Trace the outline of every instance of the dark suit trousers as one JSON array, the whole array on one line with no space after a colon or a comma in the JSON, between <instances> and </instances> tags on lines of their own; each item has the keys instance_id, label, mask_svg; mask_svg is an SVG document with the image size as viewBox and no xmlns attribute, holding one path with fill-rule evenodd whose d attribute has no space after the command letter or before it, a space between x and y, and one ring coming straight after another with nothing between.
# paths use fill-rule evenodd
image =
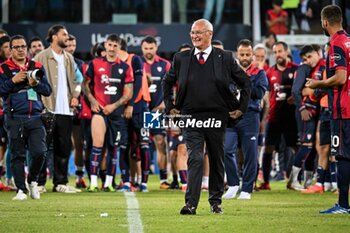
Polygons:
<instances>
[{"instance_id":1,"label":"dark suit trousers","mask_svg":"<svg viewBox=\"0 0 350 233\"><path fill-rule=\"evenodd\" d=\"M200 197L202 177L203 175L203 155L204 143L206 143L209 159L210 168L209 177L209 202L211 205L215 204L221 204L223 192L224 192L224 141L225 131L205 131L201 129L195 129L189 128L183 130L183 135L186 142L188 154L188 184L185 196L185 202L197 207Z\"/></svg>"}]
</instances>

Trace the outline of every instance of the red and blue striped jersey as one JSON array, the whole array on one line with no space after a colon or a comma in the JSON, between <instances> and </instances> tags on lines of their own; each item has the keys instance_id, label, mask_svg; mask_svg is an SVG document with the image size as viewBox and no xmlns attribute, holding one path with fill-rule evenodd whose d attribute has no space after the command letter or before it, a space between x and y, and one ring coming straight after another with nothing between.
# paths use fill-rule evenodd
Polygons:
<instances>
[{"instance_id":1,"label":"red and blue striped jersey","mask_svg":"<svg viewBox=\"0 0 350 233\"><path fill-rule=\"evenodd\" d=\"M147 74L151 76L152 83L150 87L149 86L149 91L151 96L151 100L149 104L149 109L151 110L159 105L160 105L163 100L164 99L163 94L161 87L161 83L164 76L169 70L171 65L170 62L156 55L155 56L154 63L152 64L147 63L144 57L142 57L142 58L144 62L144 69L146 73Z\"/></svg>"},{"instance_id":2,"label":"red and blue striped jersey","mask_svg":"<svg viewBox=\"0 0 350 233\"><path fill-rule=\"evenodd\" d=\"M105 106L116 102L123 96L125 84L129 83L133 83L133 79L132 70L128 64L118 59L114 62L109 62L104 58L96 58L92 60L86 72L86 79L91 80L92 88L92 92L95 98L101 106ZM115 110L112 114L122 114L124 110L124 105Z\"/></svg>"},{"instance_id":3,"label":"red and blue striped jersey","mask_svg":"<svg viewBox=\"0 0 350 233\"><path fill-rule=\"evenodd\" d=\"M268 122L275 121L279 120L281 114L289 114L289 110L294 111L292 106L287 103L287 99L291 96L291 89L293 84L294 78L294 74L298 67L296 63L289 62L284 70L282 71L277 68L277 64L269 68L270 69L266 72L269 84L268 89L270 93L270 110L268 116Z\"/></svg>"},{"instance_id":4,"label":"red and blue striped jersey","mask_svg":"<svg viewBox=\"0 0 350 233\"><path fill-rule=\"evenodd\" d=\"M343 85L338 86L334 86L329 92L329 105L332 110L333 119L350 119L350 36L344 31L339 31L333 35L330 40L330 46L326 64L327 70L327 79L335 75L336 71L341 69L347 71L346 75L347 79Z\"/></svg>"}]
</instances>

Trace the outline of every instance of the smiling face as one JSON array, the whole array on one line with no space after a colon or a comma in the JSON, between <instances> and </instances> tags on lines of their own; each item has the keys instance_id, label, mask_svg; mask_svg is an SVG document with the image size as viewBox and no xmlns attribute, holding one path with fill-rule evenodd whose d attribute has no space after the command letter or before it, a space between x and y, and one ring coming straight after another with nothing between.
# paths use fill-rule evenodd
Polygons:
<instances>
[{"instance_id":1,"label":"smiling face","mask_svg":"<svg viewBox=\"0 0 350 233\"><path fill-rule=\"evenodd\" d=\"M208 21L204 20L197 20L197 21L193 23L190 34L193 46L202 51L209 47L211 44L211 42L213 34L213 30L212 26Z\"/></svg>"}]
</instances>

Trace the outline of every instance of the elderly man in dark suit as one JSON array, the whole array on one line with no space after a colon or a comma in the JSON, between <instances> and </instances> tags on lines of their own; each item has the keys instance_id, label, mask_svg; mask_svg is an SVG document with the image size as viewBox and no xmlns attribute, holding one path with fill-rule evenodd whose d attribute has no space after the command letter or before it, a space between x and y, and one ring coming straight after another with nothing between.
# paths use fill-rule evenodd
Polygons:
<instances>
[{"instance_id":1,"label":"elderly man in dark suit","mask_svg":"<svg viewBox=\"0 0 350 233\"><path fill-rule=\"evenodd\" d=\"M167 112L171 115L181 115L180 121L185 122L183 129L183 134L188 150L188 184L185 197L185 201L186 205L181 209L180 214L187 215L191 215L196 214L196 209L199 201L201 188L201 182L203 170L203 151L205 142L208 150L210 167L209 186L209 201L212 213L219 214L223 213L221 205L224 188L224 138L226 126L228 121L235 120L241 117L247 110L250 93L251 84L249 79L245 72L238 66L230 51L226 51L212 47L211 42L213 34L213 27L211 23L203 18L193 23L190 33L191 39L194 46L192 50L181 52L175 55L171 68L163 80L164 99ZM240 92L239 103L232 92L233 87L238 87ZM178 87L175 100L174 102L173 87L178 82ZM209 121L214 121L214 124L201 124ZM196 122L196 124L185 124L189 122Z\"/></svg>"}]
</instances>

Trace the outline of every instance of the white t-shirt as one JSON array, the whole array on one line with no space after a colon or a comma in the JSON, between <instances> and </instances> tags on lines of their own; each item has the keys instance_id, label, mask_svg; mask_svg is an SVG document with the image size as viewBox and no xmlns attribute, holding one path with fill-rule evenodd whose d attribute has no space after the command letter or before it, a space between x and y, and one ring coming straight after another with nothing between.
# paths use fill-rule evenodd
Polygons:
<instances>
[{"instance_id":1,"label":"white t-shirt","mask_svg":"<svg viewBox=\"0 0 350 233\"><path fill-rule=\"evenodd\" d=\"M64 63L64 58L63 54L60 55L52 51L54 57L58 64L57 70L58 68L57 86L56 105L55 110L55 114L68 115L73 115L73 114L70 110L70 104L68 98L68 87L67 80L66 71Z\"/></svg>"}]
</instances>

